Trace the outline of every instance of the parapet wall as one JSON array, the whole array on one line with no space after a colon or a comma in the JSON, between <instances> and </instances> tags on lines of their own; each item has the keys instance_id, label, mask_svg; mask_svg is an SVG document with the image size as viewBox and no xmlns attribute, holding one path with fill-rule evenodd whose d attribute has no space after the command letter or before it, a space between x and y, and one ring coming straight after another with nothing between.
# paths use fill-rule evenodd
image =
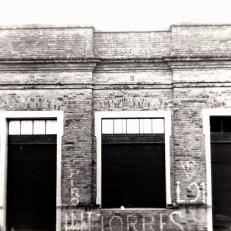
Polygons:
<instances>
[{"instance_id":1,"label":"parapet wall","mask_svg":"<svg viewBox=\"0 0 231 231\"><path fill-rule=\"evenodd\" d=\"M50 27L0 28L0 60L11 60L16 59L20 60L37 59L85 59L89 58L108 59L139 59L183 57L228 57L231 53L231 25L199 25L183 26L172 26L169 31L132 32L99 32L90 27Z\"/></svg>"},{"instance_id":2,"label":"parapet wall","mask_svg":"<svg viewBox=\"0 0 231 231\"><path fill-rule=\"evenodd\" d=\"M17 59L21 60L26 59L62 59L85 58L91 58L94 56L93 45L93 28L21 28L17 29L0 29L0 60L6 60Z\"/></svg>"}]
</instances>

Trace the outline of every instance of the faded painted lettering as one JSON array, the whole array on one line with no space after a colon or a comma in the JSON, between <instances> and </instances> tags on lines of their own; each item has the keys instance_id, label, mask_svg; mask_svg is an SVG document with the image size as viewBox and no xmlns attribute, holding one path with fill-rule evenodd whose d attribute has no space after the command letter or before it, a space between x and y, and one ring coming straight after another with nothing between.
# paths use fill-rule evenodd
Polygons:
<instances>
[{"instance_id":1,"label":"faded painted lettering","mask_svg":"<svg viewBox=\"0 0 231 231\"><path fill-rule=\"evenodd\" d=\"M174 225L175 224L179 229L179 230L184 231L184 230L183 226L174 219L175 214L176 215L180 218L182 218L181 213L178 211L176 211L170 214L170 219Z\"/></svg>"}]
</instances>

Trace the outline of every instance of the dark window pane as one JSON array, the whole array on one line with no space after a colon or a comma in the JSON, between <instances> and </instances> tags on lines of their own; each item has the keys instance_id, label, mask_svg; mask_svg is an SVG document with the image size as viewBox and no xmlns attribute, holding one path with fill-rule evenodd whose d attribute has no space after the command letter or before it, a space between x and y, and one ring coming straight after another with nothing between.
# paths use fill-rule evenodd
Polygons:
<instances>
[{"instance_id":1,"label":"dark window pane","mask_svg":"<svg viewBox=\"0 0 231 231\"><path fill-rule=\"evenodd\" d=\"M210 126L211 132L222 132L222 117L211 117L210 120Z\"/></svg>"},{"instance_id":2,"label":"dark window pane","mask_svg":"<svg viewBox=\"0 0 231 231\"><path fill-rule=\"evenodd\" d=\"M223 120L223 132L231 132L231 117L224 117Z\"/></svg>"},{"instance_id":3,"label":"dark window pane","mask_svg":"<svg viewBox=\"0 0 231 231\"><path fill-rule=\"evenodd\" d=\"M213 231L229 230L231 226L231 206L230 208L231 200L231 157L230 152L231 148L231 144L230 142L231 138L227 139L228 138L227 134L231 135L231 133L225 133L225 138L222 133L220 133L221 139L220 137L219 142L215 141L215 142L211 141L211 150L212 172L212 188L213 210ZM220 134L216 134L217 136Z\"/></svg>"},{"instance_id":4,"label":"dark window pane","mask_svg":"<svg viewBox=\"0 0 231 231\"><path fill-rule=\"evenodd\" d=\"M103 141L111 141L106 143L103 142L102 149L102 206L105 208L118 208L122 206L129 208L130 207L157 207L161 208L166 206L165 196L165 155L163 137L160 137L159 142L151 142L153 137L147 139L147 143L143 143L145 135L141 140L137 135L134 139L135 143L130 143L131 135L126 138L117 136L114 140L114 143L110 136L108 139L104 136ZM117 138L119 142L116 142Z\"/></svg>"},{"instance_id":5,"label":"dark window pane","mask_svg":"<svg viewBox=\"0 0 231 231\"><path fill-rule=\"evenodd\" d=\"M214 116L210 118L210 124L211 132L231 132L231 117L227 116Z\"/></svg>"},{"instance_id":6,"label":"dark window pane","mask_svg":"<svg viewBox=\"0 0 231 231\"><path fill-rule=\"evenodd\" d=\"M56 212L56 136L18 135L16 136L9 136L8 155L7 195L7 230L12 230L12 226L16 230L40 230L55 231Z\"/></svg>"}]
</instances>

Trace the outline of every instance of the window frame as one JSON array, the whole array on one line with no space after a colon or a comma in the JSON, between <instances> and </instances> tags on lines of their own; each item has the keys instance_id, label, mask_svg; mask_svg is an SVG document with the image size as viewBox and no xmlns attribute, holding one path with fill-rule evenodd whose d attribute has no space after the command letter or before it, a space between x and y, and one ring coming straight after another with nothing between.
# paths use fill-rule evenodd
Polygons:
<instances>
[{"instance_id":1,"label":"window frame","mask_svg":"<svg viewBox=\"0 0 231 231\"><path fill-rule=\"evenodd\" d=\"M205 146L205 151L206 171L206 183L207 195L206 199L207 211L207 220L208 226L207 224L208 231L213 231L213 218L212 205L213 207L212 200L212 176L211 151L210 124L210 119L211 117L222 116L231 116L231 108L208 108L206 109L202 109L202 113L203 129L204 140Z\"/></svg>"},{"instance_id":2,"label":"window frame","mask_svg":"<svg viewBox=\"0 0 231 231\"><path fill-rule=\"evenodd\" d=\"M114 118L112 119L121 118L164 118L164 125L165 147L165 171L166 193L166 207L172 204L171 191L171 180L170 147L171 125L171 111L157 110L159 111L99 111L95 112L95 126L96 148L96 200L96 204L102 206L102 191L101 187L102 183L102 141L101 142L102 136L102 119L107 119Z\"/></svg>"},{"instance_id":3,"label":"window frame","mask_svg":"<svg viewBox=\"0 0 231 231\"><path fill-rule=\"evenodd\" d=\"M3 230L6 230L6 197L7 193L6 189L7 179L7 163L8 149L7 151L8 143L8 121L15 119L33 119L56 118L57 122L57 152L56 150L57 158L57 162L56 169L57 167L56 176L56 230L61 230L61 171L62 149L62 139L64 128L64 115L63 111L0 111L0 123L1 127L0 132L0 154L1 152L0 159L0 224L3 228Z\"/></svg>"}]
</instances>

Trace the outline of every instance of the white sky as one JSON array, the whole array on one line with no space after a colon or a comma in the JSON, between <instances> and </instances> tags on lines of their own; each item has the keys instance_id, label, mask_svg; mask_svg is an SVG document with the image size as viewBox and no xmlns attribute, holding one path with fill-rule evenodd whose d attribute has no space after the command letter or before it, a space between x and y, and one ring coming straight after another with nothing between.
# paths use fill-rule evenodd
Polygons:
<instances>
[{"instance_id":1,"label":"white sky","mask_svg":"<svg viewBox=\"0 0 231 231\"><path fill-rule=\"evenodd\" d=\"M94 26L96 30L112 31L133 30L167 30L171 24L180 24L184 23L191 24L231 24L231 0L0 0L0 25L4 25L39 24L51 24L62 25L71 24L79 26Z\"/></svg>"}]
</instances>

